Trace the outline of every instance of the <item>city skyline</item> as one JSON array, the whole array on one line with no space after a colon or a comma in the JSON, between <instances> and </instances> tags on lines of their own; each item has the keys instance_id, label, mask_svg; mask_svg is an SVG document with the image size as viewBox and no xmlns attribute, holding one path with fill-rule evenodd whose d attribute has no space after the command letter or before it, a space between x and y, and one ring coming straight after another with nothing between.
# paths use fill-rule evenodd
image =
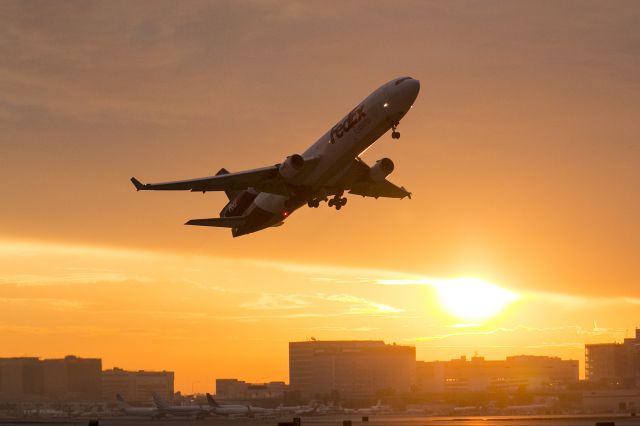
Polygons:
<instances>
[{"instance_id":1,"label":"city skyline","mask_svg":"<svg viewBox=\"0 0 640 426\"><path fill-rule=\"evenodd\" d=\"M578 361L551 356L520 355L507 357L503 360L490 360L475 354L472 358L463 357L442 361L428 361L416 359L416 346L391 344L378 340L342 340L322 341L314 339L288 343L288 359L289 381L270 380L258 384L232 378L216 377L213 382L200 378L216 388L208 388L199 395L210 392L223 399L270 399L285 398L287 392L293 392L290 397L303 401L336 393L347 400L375 398L378 391L390 391L404 396L448 392L475 392L487 390L512 392L522 387L535 392L545 389L566 390L566 386L576 386L579 380ZM166 370L129 370L118 367L104 368L101 357L88 358L68 355L60 358L24 357L0 357L0 399L14 401L56 399L67 401L116 401L119 395L129 401L150 401L153 391L170 400L174 397L174 372ZM594 385L602 386L623 377L629 382L637 379L635 370L617 361L618 369L611 369L606 359L617 356L606 350L600 353L599 362L590 365ZM610 343L596 346L629 350L628 355L633 357L636 351L634 344L640 335L638 328L635 339L625 339L625 347ZM196 395L193 382L190 394L180 390L181 396Z\"/></svg>"},{"instance_id":2,"label":"city skyline","mask_svg":"<svg viewBox=\"0 0 640 426\"><path fill-rule=\"evenodd\" d=\"M287 379L286 342L297 340L377 340L415 346L418 360L451 359L475 353L496 359L512 355L551 355L578 360L584 377L584 344L621 341L640 326L640 293L637 248L640 241L640 167L640 83L640 6L634 1L603 2L404 2L402 8L385 2L330 2L321 8L305 2L125 2L93 3L4 1L0 6L0 132L3 207L0 212L0 356L101 356L106 368L175 370L177 391L206 390L200 377L238 377L254 382ZM352 196L343 210L302 209L283 226L233 240L224 230L184 227L187 218L210 217L225 205L224 195L136 193L128 179L134 175L147 182L212 175L222 166L234 171L275 163L305 148L331 127L342 114L378 86L403 74L421 80L421 95L400 126L402 140L385 135L362 156L369 163L388 156L397 166L390 178L412 191L412 200L374 200Z\"/></svg>"}]
</instances>

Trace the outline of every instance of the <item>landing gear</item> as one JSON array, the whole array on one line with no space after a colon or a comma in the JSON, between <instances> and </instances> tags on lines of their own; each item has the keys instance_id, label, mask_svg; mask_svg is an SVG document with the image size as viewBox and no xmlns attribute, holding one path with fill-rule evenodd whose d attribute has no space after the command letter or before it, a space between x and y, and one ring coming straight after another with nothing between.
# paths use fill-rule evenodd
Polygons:
<instances>
[{"instance_id":1,"label":"landing gear","mask_svg":"<svg viewBox=\"0 0 640 426\"><path fill-rule=\"evenodd\" d=\"M400 137L400 132L399 132L396 130L399 123L394 123L392 126L392 139L399 139Z\"/></svg>"},{"instance_id":2,"label":"landing gear","mask_svg":"<svg viewBox=\"0 0 640 426\"><path fill-rule=\"evenodd\" d=\"M330 200L326 197L322 198L314 198L308 201L307 204L310 208L315 208L319 207L320 203L324 201L324 202L328 202L328 207L335 207L337 211L347 204L347 198L342 197L342 193L334 195Z\"/></svg>"},{"instance_id":3,"label":"landing gear","mask_svg":"<svg viewBox=\"0 0 640 426\"><path fill-rule=\"evenodd\" d=\"M346 205L347 201L347 199L338 195L335 195L328 203L329 207L334 207L337 209L335 210L340 210L342 207Z\"/></svg>"},{"instance_id":4,"label":"landing gear","mask_svg":"<svg viewBox=\"0 0 640 426\"><path fill-rule=\"evenodd\" d=\"M318 208L321 202L325 202L328 200L325 196L324 198L315 198L308 201L307 204L310 208Z\"/></svg>"}]
</instances>

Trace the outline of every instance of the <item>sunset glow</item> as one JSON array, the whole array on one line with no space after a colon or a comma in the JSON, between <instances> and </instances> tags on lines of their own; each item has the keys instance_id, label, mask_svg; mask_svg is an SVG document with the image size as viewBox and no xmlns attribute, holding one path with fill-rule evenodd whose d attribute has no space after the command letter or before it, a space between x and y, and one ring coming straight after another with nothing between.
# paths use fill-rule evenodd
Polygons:
<instances>
[{"instance_id":1,"label":"sunset glow","mask_svg":"<svg viewBox=\"0 0 640 426\"><path fill-rule=\"evenodd\" d=\"M437 284L437 289L439 301L447 312L461 320L478 321L486 320L499 314L511 303L518 298L516 294L502 288L479 279L467 278L459 278L443 283Z\"/></svg>"},{"instance_id":2,"label":"sunset glow","mask_svg":"<svg viewBox=\"0 0 640 426\"><path fill-rule=\"evenodd\" d=\"M225 1L149 2L36 2L0 1L0 180L3 184L0 219L0 357L77 355L102 358L104 367L175 371L176 391L210 392L216 376L252 381L288 380L287 345L292 340L382 340L415 346L418 360L446 360L476 353L491 360L513 355L546 355L578 360L583 375L586 343L621 342L640 323L640 190L640 53L640 2L431 1L383 2ZM272 204L282 224L234 239L228 229L182 225L191 219L217 217L230 198L222 192L136 191L129 180L132 175L144 182L167 182L213 175L223 167L232 173L278 165L289 156L300 155L381 84L406 74L420 81L420 95L397 127L400 141L387 132L358 156L368 165L387 157L396 165L387 180L413 194L411 199L364 198L344 190L348 203L338 211L323 203L317 208ZM343 176L351 159L322 173L328 180L314 189L322 193ZM390 98L387 112L398 104Z\"/></svg>"}]
</instances>

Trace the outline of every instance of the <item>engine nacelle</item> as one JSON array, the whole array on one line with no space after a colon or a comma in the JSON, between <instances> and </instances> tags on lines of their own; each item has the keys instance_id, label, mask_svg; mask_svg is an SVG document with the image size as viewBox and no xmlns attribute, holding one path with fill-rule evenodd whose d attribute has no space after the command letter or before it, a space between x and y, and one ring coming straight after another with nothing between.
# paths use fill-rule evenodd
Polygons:
<instances>
[{"instance_id":1,"label":"engine nacelle","mask_svg":"<svg viewBox=\"0 0 640 426\"><path fill-rule=\"evenodd\" d=\"M394 164L392 160L388 158L384 158L377 161L374 166L370 167L370 178L376 182L380 182L384 180L394 169Z\"/></svg>"},{"instance_id":2,"label":"engine nacelle","mask_svg":"<svg viewBox=\"0 0 640 426\"><path fill-rule=\"evenodd\" d=\"M305 161L302 156L298 154L293 155L289 156L284 160L279 167L279 172L282 177L286 179L290 179L296 176L303 169Z\"/></svg>"}]
</instances>

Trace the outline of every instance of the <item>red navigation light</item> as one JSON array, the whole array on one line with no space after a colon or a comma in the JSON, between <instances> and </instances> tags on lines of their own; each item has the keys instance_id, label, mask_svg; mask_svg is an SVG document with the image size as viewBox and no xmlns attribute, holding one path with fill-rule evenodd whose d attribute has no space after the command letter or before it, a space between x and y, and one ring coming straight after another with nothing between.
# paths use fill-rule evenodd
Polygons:
<instances>
[{"instance_id":1,"label":"red navigation light","mask_svg":"<svg viewBox=\"0 0 640 426\"><path fill-rule=\"evenodd\" d=\"M289 214L287 211L284 211L282 214L282 216L286 218Z\"/></svg>"}]
</instances>

